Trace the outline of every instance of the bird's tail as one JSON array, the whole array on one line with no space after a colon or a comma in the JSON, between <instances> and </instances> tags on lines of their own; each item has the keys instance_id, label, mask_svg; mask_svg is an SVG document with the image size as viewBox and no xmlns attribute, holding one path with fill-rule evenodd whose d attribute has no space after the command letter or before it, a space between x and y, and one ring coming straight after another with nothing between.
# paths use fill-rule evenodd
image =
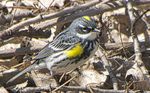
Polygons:
<instances>
[{"instance_id":1,"label":"bird's tail","mask_svg":"<svg viewBox=\"0 0 150 93\"><path fill-rule=\"evenodd\" d=\"M13 81L19 77L20 76L26 73L26 72L30 72L31 70L35 70L45 68L46 64L43 62L42 62L38 64L37 63L39 62L34 62L33 64L26 68L22 71L20 72L9 80L8 79L7 84Z\"/></svg>"}]
</instances>

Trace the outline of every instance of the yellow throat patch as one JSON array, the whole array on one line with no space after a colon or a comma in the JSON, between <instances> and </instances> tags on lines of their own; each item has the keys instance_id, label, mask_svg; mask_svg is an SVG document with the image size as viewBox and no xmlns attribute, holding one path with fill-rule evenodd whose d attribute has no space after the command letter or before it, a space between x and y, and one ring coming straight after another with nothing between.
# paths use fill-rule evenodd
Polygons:
<instances>
[{"instance_id":1,"label":"yellow throat patch","mask_svg":"<svg viewBox=\"0 0 150 93\"><path fill-rule=\"evenodd\" d=\"M91 18L88 16L83 16L83 18L89 21L91 21Z\"/></svg>"},{"instance_id":2,"label":"yellow throat patch","mask_svg":"<svg viewBox=\"0 0 150 93\"><path fill-rule=\"evenodd\" d=\"M80 43L79 43L74 46L76 47L71 48L73 49L67 50L65 51L65 55L66 54L68 58L73 58L79 56L83 53L83 48Z\"/></svg>"}]
</instances>

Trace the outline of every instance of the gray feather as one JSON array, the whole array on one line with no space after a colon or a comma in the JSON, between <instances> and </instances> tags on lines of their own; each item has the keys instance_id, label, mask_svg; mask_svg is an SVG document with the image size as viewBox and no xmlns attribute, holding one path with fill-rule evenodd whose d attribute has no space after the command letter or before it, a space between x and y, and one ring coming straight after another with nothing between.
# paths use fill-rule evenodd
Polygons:
<instances>
[{"instance_id":1,"label":"gray feather","mask_svg":"<svg viewBox=\"0 0 150 93\"><path fill-rule=\"evenodd\" d=\"M58 36L51 42L38 53L38 54L34 59L36 60L45 58L49 56L51 56L51 54L62 51L69 48L70 47L75 44L81 41L80 40L80 39L74 36L75 35L70 35L66 34L68 35L64 34L62 34Z\"/></svg>"},{"instance_id":2,"label":"gray feather","mask_svg":"<svg viewBox=\"0 0 150 93\"><path fill-rule=\"evenodd\" d=\"M22 71L20 72L9 80L8 82L7 80L7 84L13 81L22 75L26 73L31 71L32 70L45 68L45 66L46 66L44 62L40 62L38 65L38 61L34 62L33 64L26 68Z\"/></svg>"}]
</instances>

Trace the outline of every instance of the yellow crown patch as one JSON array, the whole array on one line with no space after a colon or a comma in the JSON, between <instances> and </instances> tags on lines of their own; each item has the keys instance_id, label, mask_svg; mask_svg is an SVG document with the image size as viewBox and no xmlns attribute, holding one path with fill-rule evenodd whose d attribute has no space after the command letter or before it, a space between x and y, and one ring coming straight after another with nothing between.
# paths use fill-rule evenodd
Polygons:
<instances>
[{"instance_id":1,"label":"yellow crown patch","mask_svg":"<svg viewBox=\"0 0 150 93\"><path fill-rule=\"evenodd\" d=\"M83 18L89 21L91 21L91 18L88 16L83 16Z\"/></svg>"}]
</instances>

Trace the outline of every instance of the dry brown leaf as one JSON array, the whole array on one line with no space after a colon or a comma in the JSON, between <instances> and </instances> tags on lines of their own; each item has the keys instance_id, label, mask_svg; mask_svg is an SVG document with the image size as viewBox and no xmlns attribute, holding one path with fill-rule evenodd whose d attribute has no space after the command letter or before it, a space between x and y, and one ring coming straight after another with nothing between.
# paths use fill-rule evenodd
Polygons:
<instances>
[{"instance_id":1,"label":"dry brown leaf","mask_svg":"<svg viewBox=\"0 0 150 93\"><path fill-rule=\"evenodd\" d=\"M90 84L96 84L100 86L102 86L106 80L107 78L107 76L103 74L98 73L96 70L91 70L93 69L87 70L89 69L83 71L80 73L82 73L79 77L79 84L84 87L85 87Z\"/></svg>"},{"instance_id":2,"label":"dry brown leaf","mask_svg":"<svg viewBox=\"0 0 150 93\"><path fill-rule=\"evenodd\" d=\"M38 2L39 6L43 9L48 8L50 6L56 6L60 8L63 7L66 0L38 0L41 2Z\"/></svg>"},{"instance_id":3,"label":"dry brown leaf","mask_svg":"<svg viewBox=\"0 0 150 93\"><path fill-rule=\"evenodd\" d=\"M38 86L45 86L49 85L56 86L56 83L54 79L52 79L50 75L47 71L48 70L44 70L47 72L42 73L44 72L35 71L31 71L31 77L35 83L37 87ZM44 71L43 69L42 71Z\"/></svg>"},{"instance_id":4,"label":"dry brown leaf","mask_svg":"<svg viewBox=\"0 0 150 93\"><path fill-rule=\"evenodd\" d=\"M0 50L5 50L10 49L19 48L20 46L20 44L16 44L11 43L4 45L0 47Z\"/></svg>"},{"instance_id":5,"label":"dry brown leaf","mask_svg":"<svg viewBox=\"0 0 150 93\"><path fill-rule=\"evenodd\" d=\"M28 81L23 82L25 83L18 84L13 88L15 89L21 89L26 87L28 83Z\"/></svg>"},{"instance_id":6,"label":"dry brown leaf","mask_svg":"<svg viewBox=\"0 0 150 93\"><path fill-rule=\"evenodd\" d=\"M133 67L127 71L126 76L126 81L128 82L132 82L132 88L136 90L150 90L150 78L148 78L144 75L143 74L141 70L137 67L137 64L133 65Z\"/></svg>"},{"instance_id":7,"label":"dry brown leaf","mask_svg":"<svg viewBox=\"0 0 150 93\"><path fill-rule=\"evenodd\" d=\"M0 93L9 93L4 87L0 87Z\"/></svg>"}]
</instances>

